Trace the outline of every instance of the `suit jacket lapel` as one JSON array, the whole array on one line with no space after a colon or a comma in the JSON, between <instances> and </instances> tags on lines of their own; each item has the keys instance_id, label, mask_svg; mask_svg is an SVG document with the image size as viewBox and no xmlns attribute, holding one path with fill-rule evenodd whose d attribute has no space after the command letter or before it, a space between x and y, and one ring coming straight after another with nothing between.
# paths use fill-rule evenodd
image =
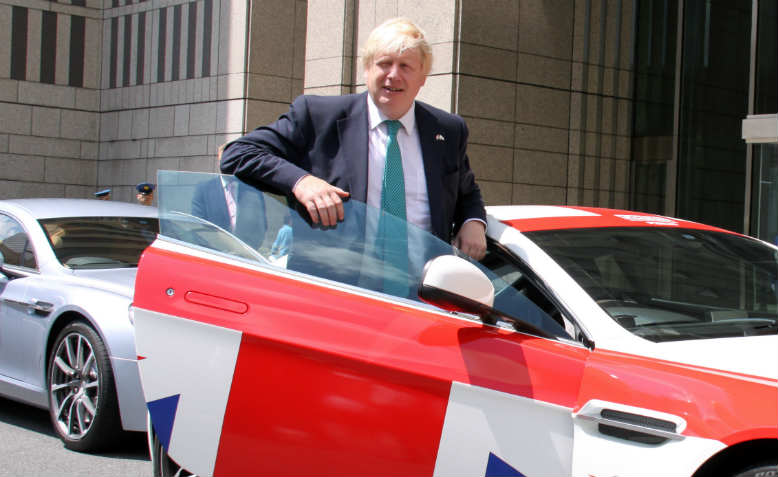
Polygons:
<instances>
[{"instance_id":1,"label":"suit jacket lapel","mask_svg":"<svg viewBox=\"0 0 778 477\"><path fill-rule=\"evenodd\" d=\"M366 203L367 195L368 151L368 124L366 96L367 92L354 97L354 101L346 112L346 116L337 121L340 147L339 154L340 158L348 168L348 190L354 199Z\"/></svg>"},{"instance_id":2,"label":"suit jacket lapel","mask_svg":"<svg viewBox=\"0 0 778 477\"><path fill-rule=\"evenodd\" d=\"M416 103L416 120L422 152L428 196L432 232L439 237L447 237L449 232L444 225L445 215L443 209L444 205L440 199L443 195L442 177L444 170L443 163L445 151L443 147L444 143L435 139L441 132L438 120L431 114Z\"/></svg>"}]
</instances>

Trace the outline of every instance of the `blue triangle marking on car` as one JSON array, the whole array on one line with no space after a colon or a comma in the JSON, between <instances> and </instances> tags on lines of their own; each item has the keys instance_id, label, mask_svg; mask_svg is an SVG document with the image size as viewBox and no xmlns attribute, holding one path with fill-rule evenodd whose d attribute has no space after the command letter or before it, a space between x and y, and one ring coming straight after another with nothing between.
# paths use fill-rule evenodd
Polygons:
<instances>
[{"instance_id":1,"label":"blue triangle marking on car","mask_svg":"<svg viewBox=\"0 0 778 477\"><path fill-rule=\"evenodd\" d=\"M494 454L490 451L486 470L485 477L525 477L523 474Z\"/></svg>"},{"instance_id":2,"label":"blue triangle marking on car","mask_svg":"<svg viewBox=\"0 0 778 477\"><path fill-rule=\"evenodd\" d=\"M172 429L180 396L180 394L170 396L146 403L151 417L153 428L163 448L167 451L169 446Z\"/></svg>"}]
</instances>

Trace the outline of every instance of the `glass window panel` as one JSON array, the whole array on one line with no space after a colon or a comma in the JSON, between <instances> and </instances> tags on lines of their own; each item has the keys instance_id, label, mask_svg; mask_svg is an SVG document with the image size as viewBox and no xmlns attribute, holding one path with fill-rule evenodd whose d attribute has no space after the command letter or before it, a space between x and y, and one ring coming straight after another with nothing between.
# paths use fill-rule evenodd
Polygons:
<instances>
[{"instance_id":1,"label":"glass window panel","mask_svg":"<svg viewBox=\"0 0 778 477\"><path fill-rule=\"evenodd\" d=\"M33 252L31 248L29 238L21 225L15 220L5 215L0 214L0 251L6 264L20 266L35 269L37 266Z\"/></svg>"},{"instance_id":2,"label":"glass window panel","mask_svg":"<svg viewBox=\"0 0 778 477\"><path fill-rule=\"evenodd\" d=\"M57 258L64 267L75 269L136 268L142 252L155 240L158 230L158 222L156 218L134 217L67 217L63 218L42 219L39 221L45 232Z\"/></svg>"},{"instance_id":3,"label":"glass window panel","mask_svg":"<svg viewBox=\"0 0 778 477\"><path fill-rule=\"evenodd\" d=\"M673 157L673 116L678 0L663 0L661 1L639 2L636 45L634 127L632 142L632 181L630 206L634 209L657 213L665 213L665 195L667 164Z\"/></svg>"},{"instance_id":4,"label":"glass window panel","mask_svg":"<svg viewBox=\"0 0 778 477\"><path fill-rule=\"evenodd\" d=\"M754 146L754 159L755 169L752 201L754 208L752 215L752 233L759 238L774 244L778 245L778 144L761 144Z\"/></svg>"},{"instance_id":5,"label":"glass window panel","mask_svg":"<svg viewBox=\"0 0 778 477\"><path fill-rule=\"evenodd\" d=\"M736 230L742 230L744 209L746 146L741 137L741 124L748 111L749 61L752 0L686 0L685 5L678 161L677 216Z\"/></svg>"},{"instance_id":6,"label":"glass window panel","mask_svg":"<svg viewBox=\"0 0 778 477\"><path fill-rule=\"evenodd\" d=\"M774 0L760 0L758 8L757 62L755 101L755 114L773 114L778 113L778 77L776 64L778 60L778 18L778 3Z\"/></svg>"},{"instance_id":7,"label":"glass window panel","mask_svg":"<svg viewBox=\"0 0 778 477\"><path fill-rule=\"evenodd\" d=\"M714 231L673 228L647 228L631 227L527 232L528 236L561 265L617 323L637 335L653 341L663 341L763 334L775 334L778 327L778 252L760 241L740 235Z\"/></svg>"},{"instance_id":8,"label":"glass window panel","mask_svg":"<svg viewBox=\"0 0 778 477\"><path fill-rule=\"evenodd\" d=\"M460 254L453 246L404 221L354 200L344 202L345 220L332 229L311 225L306 211L290 207L285 197L262 192L232 176L213 174L170 171L158 171L160 224L160 235L256 264L272 265L361 288L418 301L417 289L426 261L441 255ZM224 184L237 182L234 225L230 220ZM280 255L280 246L273 246L285 232L287 226L292 229L286 245L287 255ZM493 275L486 268L472 261L488 276Z\"/></svg>"}]
</instances>

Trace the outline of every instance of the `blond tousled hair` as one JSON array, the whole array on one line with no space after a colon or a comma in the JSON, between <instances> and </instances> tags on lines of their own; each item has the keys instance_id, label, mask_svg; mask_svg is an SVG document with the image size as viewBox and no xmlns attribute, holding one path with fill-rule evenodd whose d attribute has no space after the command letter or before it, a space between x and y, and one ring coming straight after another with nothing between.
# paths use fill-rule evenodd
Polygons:
<instances>
[{"instance_id":1,"label":"blond tousled hair","mask_svg":"<svg viewBox=\"0 0 778 477\"><path fill-rule=\"evenodd\" d=\"M423 31L409 19L400 17L387 20L373 30L370 34L364 46L362 53L362 61L364 69L367 70L377 54L388 52L399 53L409 49L417 49L420 54L425 76L429 73L432 63L432 53L431 48L426 39Z\"/></svg>"}]
</instances>

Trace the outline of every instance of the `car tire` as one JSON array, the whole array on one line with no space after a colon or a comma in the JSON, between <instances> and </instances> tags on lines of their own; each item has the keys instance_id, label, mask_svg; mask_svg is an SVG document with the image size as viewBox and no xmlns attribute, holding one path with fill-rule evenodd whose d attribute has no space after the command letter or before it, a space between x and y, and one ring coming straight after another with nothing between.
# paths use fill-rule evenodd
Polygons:
<instances>
[{"instance_id":1,"label":"car tire","mask_svg":"<svg viewBox=\"0 0 778 477\"><path fill-rule=\"evenodd\" d=\"M52 347L48 359L48 376L49 414L56 432L67 448L81 452L93 452L109 448L117 442L123 434L120 419L113 372L108 352L102 340L93 328L83 321L73 321L62 329Z\"/></svg>"},{"instance_id":2,"label":"car tire","mask_svg":"<svg viewBox=\"0 0 778 477\"><path fill-rule=\"evenodd\" d=\"M153 477L165 477L182 476L180 477L192 476L193 474L183 468L174 461L169 455L154 431L149 421L150 437L150 449L153 472Z\"/></svg>"},{"instance_id":3,"label":"car tire","mask_svg":"<svg viewBox=\"0 0 778 477\"><path fill-rule=\"evenodd\" d=\"M769 461L767 462L763 462L741 470L732 475L734 477L778 477L778 465Z\"/></svg>"}]
</instances>

